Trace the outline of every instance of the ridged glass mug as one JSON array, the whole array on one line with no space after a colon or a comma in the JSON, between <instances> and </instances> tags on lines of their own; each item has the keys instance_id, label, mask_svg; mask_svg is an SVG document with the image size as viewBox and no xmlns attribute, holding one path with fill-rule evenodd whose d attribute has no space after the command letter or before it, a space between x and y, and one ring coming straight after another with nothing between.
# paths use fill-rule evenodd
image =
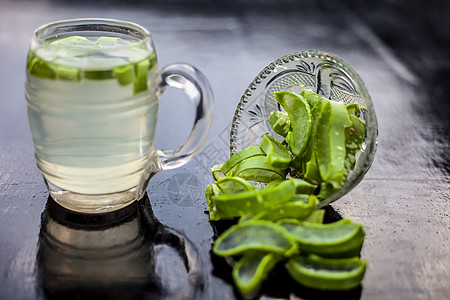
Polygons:
<instances>
[{"instance_id":1,"label":"ridged glass mug","mask_svg":"<svg viewBox=\"0 0 450 300\"><path fill-rule=\"evenodd\" d=\"M214 107L212 91L206 78L195 68L186 64L174 64L159 70L155 50L150 33L144 28L136 24L117 20L99 19L77 19L60 21L42 26L36 30L32 39L27 60L26 97L28 105L28 116L35 149L36 162L43 175L50 194L59 204L71 210L88 213L96 213L117 210L142 197L152 175L161 170L174 168L184 165L199 151L209 132ZM185 144L180 149L163 151L154 149L154 139L158 113L158 99L167 86L183 89L196 107L193 129Z\"/></svg>"}]
</instances>

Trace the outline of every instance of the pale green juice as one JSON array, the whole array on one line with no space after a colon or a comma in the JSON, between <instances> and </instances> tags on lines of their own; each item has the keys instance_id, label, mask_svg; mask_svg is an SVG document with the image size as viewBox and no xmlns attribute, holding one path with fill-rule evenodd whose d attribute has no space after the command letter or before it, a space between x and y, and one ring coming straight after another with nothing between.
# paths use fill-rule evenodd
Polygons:
<instances>
[{"instance_id":1,"label":"pale green juice","mask_svg":"<svg viewBox=\"0 0 450 300\"><path fill-rule=\"evenodd\" d=\"M33 51L33 44L30 50L27 67L27 96L29 121L35 146L35 152L38 166L49 183L60 189L82 194L107 194L130 190L137 186L152 150L157 117L158 105L154 87L157 71L156 58L153 50L144 45L134 46L131 40L97 37L90 39L78 37L71 37L50 42L48 47Z\"/></svg>"}]
</instances>

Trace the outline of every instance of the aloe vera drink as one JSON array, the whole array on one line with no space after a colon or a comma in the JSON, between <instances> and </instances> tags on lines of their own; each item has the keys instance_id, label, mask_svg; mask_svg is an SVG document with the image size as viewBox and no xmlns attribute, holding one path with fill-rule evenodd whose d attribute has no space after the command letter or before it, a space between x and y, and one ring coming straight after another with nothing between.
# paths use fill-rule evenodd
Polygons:
<instances>
[{"instance_id":1,"label":"aloe vera drink","mask_svg":"<svg viewBox=\"0 0 450 300\"><path fill-rule=\"evenodd\" d=\"M125 36L99 36L92 33L88 36L64 36L45 41L45 46L31 44L27 64L27 75L26 96L28 104L28 115L35 148L37 164L48 184L58 189L86 195L111 194L134 189L138 184L152 150L157 117L158 104L154 86L157 73L156 57L152 46Z\"/></svg>"}]
</instances>

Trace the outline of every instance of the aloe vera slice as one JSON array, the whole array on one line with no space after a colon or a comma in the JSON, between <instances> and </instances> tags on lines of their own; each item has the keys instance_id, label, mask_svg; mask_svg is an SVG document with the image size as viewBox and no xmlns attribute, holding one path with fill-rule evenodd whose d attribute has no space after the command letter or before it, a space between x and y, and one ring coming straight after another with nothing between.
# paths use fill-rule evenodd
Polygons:
<instances>
[{"instance_id":1,"label":"aloe vera slice","mask_svg":"<svg viewBox=\"0 0 450 300\"><path fill-rule=\"evenodd\" d=\"M51 43L51 45L81 45L87 45L92 46L90 45L95 45L95 43L85 37L81 36L70 36L65 38L53 40Z\"/></svg>"},{"instance_id":2,"label":"aloe vera slice","mask_svg":"<svg viewBox=\"0 0 450 300\"><path fill-rule=\"evenodd\" d=\"M147 79L148 72L150 67L150 60L149 62L148 58L137 63L135 68L136 72L136 80L134 86L134 92L135 94L139 92L147 90L148 86Z\"/></svg>"},{"instance_id":3,"label":"aloe vera slice","mask_svg":"<svg viewBox=\"0 0 450 300\"><path fill-rule=\"evenodd\" d=\"M360 117L361 110L360 106L356 103L349 103L351 104L347 104L346 107L349 115L352 115L358 118Z\"/></svg>"},{"instance_id":4,"label":"aloe vera slice","mask_svg":"<svg viewBox=\"0 0 450 300\"><path fill-rule=\"evenodd\" d=\"M321 224L323 223L325 211L324 209L317 209L313 211L303 220L305 222Z\"/></svg>"},{"instance_id":5,"label":"aloe vera slice","mask_svg":"<svg viewBox=\"0 0 450 300\"><path fill-rule=\"evenodd\" d=\"M114 68L113 71L118 80L120 85L124 86L135 82L136 81L136 77L134 65L130 64L131 65L127 65L119 67Z\"/></svg>"},{"instance_id":6,"label":"aloe vera slice","mask_svg":"<svg viewBox=\"0 0 450 300\"><path fill-rule=\"evenodd\" d=\"M320 290L349 290L359 286L364 276L367 262L356 257L344 259L326 259L315 255L311 255L307 257L296 256L291 257L285 266L292 278L301 284L307 287Z\"/></svg>"},{"instance_id":7,"label":"aloe vera slice","mask_svg":"<svg viewBox=\"0 0 450 300\"><path fill-rule=\"evenodd\" d=\"M345 141L346 130L351 124L346 107L342 102L328 101L323 108L317 125L314 150L319 168L319 171L322 179L330 183L336 188L342 186L344 179L344 163L346 154Z\"/></svg>"},{"instance_id":8,"label":"aloe vera slice","mask_svg":"<svg viewBox=\"0 0 450 300\"><path fill-rule=\"evenodd\" d=\"M58 79L74 81L80 81L81 77L80 73L81 73L79 68L71 66L57 65L54 66Z\"/></svg>"},{"instance_id":9,"label":"aloe vera slice","mask_svg":"<svg viewBox=\"0 0 450 300\"><path fill-rule=\"evenodd\" d=\"M322 181L319 172L315 154L314 153L314 144L316 143L317 133L317 126L323 107L329 100L325 98L320 98L315 104L311 110L312 129L311 130L311 138L304 153L302 163L302 169L304 173L306 178L317 181L317 182Z\"/></svg>"},{"instance_id":10,"label":"aloe vera slice","mask_svg":"<svg viewBox=\"0 0 450 300\"><path fill-rule=\"evenodd\" d=\"M115 46L121 38L113 37L102 36L97 39L96 44L100 45L101 46Z\"/></svg>"},{"instance_id":11,"label":"aloe vera slice","mask_svg":"<svg viewBox=\"0 0 450 300\"><path fill-rule=\"evenodd\" d=\"M256 219L274 221L285 218L294 218L300 220L307 218L315 209L317 198L313 195L309 196L309 200L306 204L302 201L292 201L271 207L262 211L253 217L252 220L258 220Z\"/></svg>"},{"instance_id":12,"label":"aloe vera slice","mask_svg":"<svg viewBox=\"0 0 450 300\"><path fill-rule=\"evenodd\" d=\"M311 133L311 114L309 104L304 100L302 96L292 93L284 91L275 92L275 98L279 104L283 106L289 117L291 125L291 131L286 135L286 140L290 147L293 154L299 157L303 154L306 149Z\"/></svg>"},{"instance_id":13,"label":"aloe vera slice","mask_svg":"<svg viewBox=\"0 0 450 300\"><path fill-rule=\"evenodd\" d=\"M293 219L289 219L280 221L280 225L284 227L297 242L302 253L307 253L316 254L323 257L340 258L358 256L361 250L362 245L365 233L361 225L356 223L352 223L349 219L345 219L329 224L319 224L303 222Z\"/></svg>"},{"instance_id":14,"label":"aloe vera slice","mask_svg":"<svg viewBox=\"0 0 450 300\"><path fill-rule=\"evenodd\" d=\"M242 192L246 191L250 191L255 189L253 185L251 183L244 179L239 177L225 177L220 179L215 183L219 188L222 192L224 194L230 194Z\"/></svg>"},{"instance_id":15,"label":"aloe vera slice","mask_svg":"<svg viewBox=\"0 0 450 300\"><path fill-rule=\"evenodd\" d=\"M212 175L215 181L220 180L218 179L223 178L226 176L222 173L221 169L223 165L224 164L215 164L211 169Z\"/></svg>"},{"instance_id":16,"label":"aloe vera slice","mask_svg":"<svg viewBox=\"0 0 450 300\"><path fill-rule=\"evenodd\" d=\"M266 156L253 156L242 161L237 165L231 175L240 177L249 180L267 183L274 180L284 179L286 175L287 171L286 169L276 168L267 163L266 162Z\"/></svg>"},{"instance_id":17,"label":"aloe vera slice","mask_svg":"<svg viewBox=\"0 0 450 300\"><path fill-rule=\"evenodd\" d=\"M221 218L217 212L217 210L213 201L212 198L214 194L213 188L213 184L212 186L207 186L206 190L205 191L205 195L207 202L209 213L209 217L211 221L216 221L221 219Z\"/></svg>"},{"instance_id":18,"label":"aloe vera slice","mask_svg":"<svg viewBox=\"0 0 450 300\"><path fill-rule=\"evenodd\" d=\"M260 145L261 149L265 152L266 156L265 162L274 167L279 168L287 168L292 158L288 150L277 140L271 136L266 134L262 139Z\"/></svg>"},{"instance_id":19,"label":"aloe vera slice","mask_svg":"<svg viewBox=\"0 0 450 300\"><path fill-rule=\"evenodd\" d=\"M304 174L305 178L310 179L308 180L313 180L316 182L321 182L322 180L319 169L318 164L316 158L316 156L314 152L312 152L311 156L308 162L306 163L305 168L305 172Z\"/></svg>"},{"instance_id":20,"label":"aloe vera slice","mask_svg":"<svg viewBox=\"0 0 450 300\"><path fill-rule=\"evenodd\" d=\"M346 158L344 164L344 175L347 176L349 172L353 169L356 162L356 153L361 150L361 146L365 137L366 128L365 123L354 115L349 115L352 124L350 128L346 132Z\"/></svg>"},{"instance_id":21,"label":"aloe vera slice","mask_svg":"<svg viewBox=\"0 0 450 300\"><path fill-rule=\"evenodd\" d=\"M292 178L291 180L293 181L296 189L296 194L304 194L308 195L313 194L317 186L306 181L298 178Z\"/></svg>"},{"instance_id":22,"label":"aloe vera slice","mask_svg":"<svg viewBox=\"0 0 450 300\"><path fill-rule=\"evenodd\" d=\"M114 77L114 71L112 70L84 70L82 76L83 78L91 80L102 80L112 78Z\"/></svg>"},{"instance_id":23,"label":"aloe vera slice","mask_svg":"<svg viewBox=\"0 0 450 300\"><path fill-rule=\"evenodd\" d=\"M287 256L294 254L297 250L296 244L283 227L270 221L256 220L236 224L225 231L216 241L213 247L213 253L219 256L229 256L242 254L249 251L262 251L280 254Z\"/></svg>"},{"instance_id":24,"label":"aloe vera slice","mask_svg":"<svg viewBox=\"0 0 450 300\"><path fill-rule=\"evenodd\" d=\"M271 127L275 132L281 136L286 137L289 131L290 131L290 127L291 121L290 123L289 117L287 113L283 111L274 111L269 115L268 122Z\"/></svg>"},{"instance_id":25,"label":"aloe vera slice","mask_svg":"<svg viewBox=\"0 0 450 300\"><path fill-rule=\"evenodd\" d=\"M300 93L300 94L307 102L310 106L310 107L314 107L319 101L320 98L318 94L314 92L310 89L303 89Z\"/></svg>"},{"instance_id":26,"label":"aloe vera slice","mask_svg":"<svg viewBox=\"0 0 450 300\"><path fill-rule=\"evenodd\" d=\"M228 173L239 163L244 160L254 156L264 156L265 154L264 152L259 145L255 145L244 149L238 152L232 156L224 163L221 169L222 173L226 175L232 175Z\"/></svg>"},{"instance_id":27,"label":"aloe vera slice","mask_svg":"<svg viewBox=\"0 0 450 300\"><path fill-rule=\"evenodd\" d=\"M273 253L257 252L253 252L244 255L236 264L233 268L232 275L234 282L242 295L246 296L250 296L256 293L260 289L261 285L266 278L268 274L279 261L281 260L282 256Z\"/></svg>"},{"instance_id":28,"label":"aloe vera slice","mask_svg":"<svg viewBox=\"0 0 450 300\"><path fill-rule=\"evenodd\" d=\"M30 74L38 78L55 79L57 78L56 71L54 68L45 62L35 57L30 60L30 64L28 66L29 71L30 69Z\"/></svg>"},{"instance_id":29,"label":"aloe vera slice","mask_svg":"<svg viewBox=\"0 0 450 300\"><path fill-rule=\"evenodd\" d=\"M218 214L223 218L231 218L249 215L256 214L266 208L282 203L286 202L292 199L295 193L295 184L290 180L286 180L277 185L234 194L226 194L212 195L211 200Z\"/></svg>"}]
</instances>

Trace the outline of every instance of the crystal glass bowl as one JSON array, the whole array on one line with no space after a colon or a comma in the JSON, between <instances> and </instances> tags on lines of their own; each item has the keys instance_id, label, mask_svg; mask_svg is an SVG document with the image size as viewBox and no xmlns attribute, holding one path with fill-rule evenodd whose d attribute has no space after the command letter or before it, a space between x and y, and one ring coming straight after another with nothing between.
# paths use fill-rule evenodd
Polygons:
<instances>
[{"instance_id":1,"label":"crystal glass bowl","mask_svg":"<svg viewBox=\"0 0 450 300\"><path fill-rule=\"evenodd\" d=\"M325 206L343 196L355 187L362 179L372 163L376 151L378 132L377 121L372 101L366 89L362 80L355 70L347 63L341 59L331 54L319 51L303 51L284 56L276 60L263 69L248 87L241 98L234 115L230 136L230 150L231 156L243 149L253 145L259 144L261 139L265 134L269 134L280 140L282 139L271 128L267 120L272 111L281 109L274 97L274 92L282 90L299 93L304 88L310 89L318 94L331 100L347 103L358 103L361 108L361 118L366 124L366 135L354 167L343 186L333 194L319 203L320 208Z\"/></svg>"}]
</instances>

